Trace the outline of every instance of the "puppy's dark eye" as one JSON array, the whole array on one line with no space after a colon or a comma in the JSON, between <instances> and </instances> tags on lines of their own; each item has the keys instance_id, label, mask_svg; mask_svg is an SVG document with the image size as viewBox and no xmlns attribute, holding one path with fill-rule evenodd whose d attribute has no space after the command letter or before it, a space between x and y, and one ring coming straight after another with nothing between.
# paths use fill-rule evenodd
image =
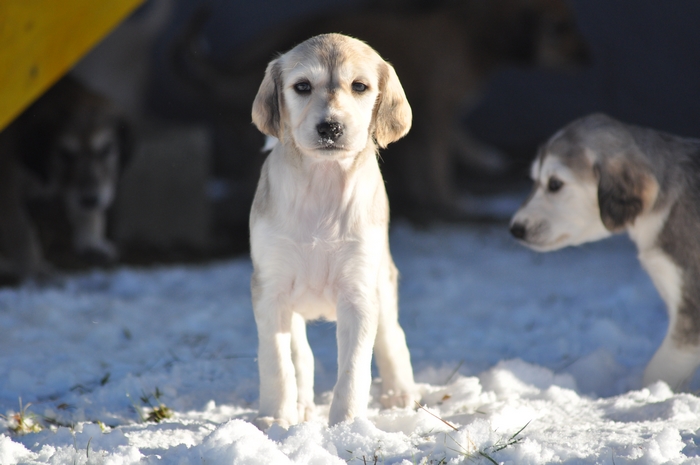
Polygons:
<instances>
[{"instance_id":1,"label":"puppy's dark eye","mask_svg":"<svg viewBox=\"0 0 700 465\"><path fill-rule=\"evenodd\" d=\"M364 83L357 81L356 81L352 83L352 90L357 93L362 93L366 91L368 87Z\"/></svg>"},{"instance_id":2,"label":"puppy's dark eye","mask_svg":"<svg viewBox=\"0 0 700 465\"><path fill-rule=\"evenodd\" d=\"M548 182L547 187L548 191L553 193L558 191L563 187L564 183L559 179L555 177L551 177Z\"/></svg>"},{"instance_id":3,"label":"puppy's dark eye","mask_svg":"<svg viewBox=\"0 0 700 465\"><path fill-rule=\"evenodd\" d=\"M309 82L307 81L300 81L294 85L294 90L299 94L307 94L311 92L311 86Z\"/></svg>"}]
</instances>

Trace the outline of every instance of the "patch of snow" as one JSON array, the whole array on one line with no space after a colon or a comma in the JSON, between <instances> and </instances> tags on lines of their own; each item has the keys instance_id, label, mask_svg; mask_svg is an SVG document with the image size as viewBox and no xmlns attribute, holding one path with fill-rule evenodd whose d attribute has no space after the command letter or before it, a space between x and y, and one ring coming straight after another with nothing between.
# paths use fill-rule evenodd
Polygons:
<instances>
[{"instance_id":1,"label":"patch of snow","mask_svg":"<svg viewBox=\"0 0 700 465\"><path fill-rule=\"evenodd\" d=\"M378 379L373 385L369 417L327 428L327 416L336 367L335 328L331 323L311 323L308 332L316 360L316 418L287 430L275 426L264 434L249 422L256 416L258 380L256 358L257 336L249 297L250 260L240 259L200 266L179 266L151 269L122 268L112 272L96 271L67 278L61 286L0 289L0 464L36 464L312 464L375 463L392 464L481 463L528 464L564 463L589 464L700 464L700 399L691 393L674 393L663 383L641 387L641 372L664 336L667 322L664 306L638 262L633 245L624 236L548 254L536 254L514 243L504 226L438 226L421 230L397 223L391 233L392 249L400 274L401 323L406 333L425 408L384 410L380 408ZM21 398L26 412L46 428L39 433L13 434ZM174 412L159 424L141 420L162 403Z\"/></svg>"}]
</instances>

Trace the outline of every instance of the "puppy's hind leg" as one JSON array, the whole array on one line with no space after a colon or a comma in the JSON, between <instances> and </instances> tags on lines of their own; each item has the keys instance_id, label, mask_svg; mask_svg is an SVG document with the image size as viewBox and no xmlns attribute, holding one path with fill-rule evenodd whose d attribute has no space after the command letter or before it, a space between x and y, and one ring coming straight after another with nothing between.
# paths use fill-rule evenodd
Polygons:
<instances>
[{"instance_id":1,"label":"puppy's hind leg","mask_svg":"<svg viewBox=\"0 0 700 465\"><path fill-rule=\"evenodd\" d=\"M297 403L299 414L298 421L309 421L314 408L314 357L308 342L306 331L306 323L303 317L296 312L292 314L291 329L291 340L292 358L296 374L298 397Z\"/></svg>"},{"instance_id":2,"label":"puppy's hind leg","mask_svg":"<svg viewBox=\"0 0 700 465\"><path fill-rule=\"evenodd\" d=\"M274 422L284 427L288 427L298 422L297 396L297 386L295 376L295 369L292 361L291 338L292 313L290 308L282 302L279 296L273 291L274 286L264 288L256 285L256 278L254 274L252 290L254 313L258 331L258 359L260 382L259 414L255 421L256 426L263 430L269 428Z\"/></svg>"},{"instance_id":3,"label":"puppy's hind leg","mask_svg":"<svg viewBox=\"0 0 700 465\"><path fill-rule=\"evenodd\" d=\"M393 264L379 286L380 310L378 328L374 348L375 358L382 381L382 393L380 401L385 408L398 407L413 407L414 403L420 400L414 381L412 367L404 333L398 322L397 285L397 272Z\"/></svg>"}]
</instances>

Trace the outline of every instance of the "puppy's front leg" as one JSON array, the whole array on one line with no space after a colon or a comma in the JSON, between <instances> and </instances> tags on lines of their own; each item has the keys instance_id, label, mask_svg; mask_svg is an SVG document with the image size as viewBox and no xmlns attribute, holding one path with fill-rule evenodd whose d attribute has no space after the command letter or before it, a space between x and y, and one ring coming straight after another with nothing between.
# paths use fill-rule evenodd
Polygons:
<instances>
[{"instance_id":1,"label":"puppy's front leg","mask_svg":"<svg viewBox=\"0 0 700 465\"><path fill-rule=\"evenodd\" d=\"M654 382L661 380L665 381L673 390L682 390L686 388L699 364L700 358L700 348L690 346L682 348L674 339L673 331L669 331L661 345L645 369L643 380L643 384L646 386Z\"/></svg>"},{"instance_id":2,"label":"puppy's front leg","mask_svg":"<svg viewBox=\"0 0 700 465\"><path fill-rule=\"evenodd\" d=\"M344 297L339 300L337 311L338 374L329 415L329 425L333 425L365 414L369 398L369 393L371 382L371 363L373 343L376 335L377 327L377 303L364 296L356 296L352 298Z\"/></svg>"},{"instance_id":3,"label":"puppy's front leg","mask_svg":"<svg viewBox=\"0 0 700 465\"><path fill-rule=\"evenodd\" d=\"M275 423L285 427L298 423L297 394L297 388L291 350L291 336L292 314L291 310L274 290L274 285L261 289L253 285L253 305L259 340L258 359L260 382L260 404L258 416L255 421L256 425L261 429L265 430Z\"/></svg>"},{"instance_id":4,"label":"puppy's front leg","mask_svg":"<svg viewBox=\"0 0 700 465\"><path fill-rule=\"evenodd\" d=\"M314 357L308 342L306 331L306 322L300 314L293 312L292 317L291 328L292 332L291 339L292 357L296 375L298 398L299 421L308 421L314 408Z\"/></svg>"},{"instance_id":5,"label":"puppy's front leg","mask_svg":"<svg viewBox=\"0 0 700 465\"><path fill-rule=\"evenodd\" d=\"M89 211L75 211L71 212L71 219L73 227L73 246L77 253L88 256L96 261L112 262L117 260L118 254L116 247L106 237L106 212L97 209Z\"/></svg>"},{"instance_id":6,"label":"puppy's front leg","mask_svg":"<svg viewBox=\"0 0 700 465\"><path fill-rule=\"evenodd\" d=\"M398 304L397 287L398 273L392 262L380 275L379 288L380 309L378 327L374 348L375 359L382 379L382 394L380 401L385 408L398 407L413 407L414 403L420 400L414 381L412 366L404 332L398 323Z\"/></svg>"}]
</instances>

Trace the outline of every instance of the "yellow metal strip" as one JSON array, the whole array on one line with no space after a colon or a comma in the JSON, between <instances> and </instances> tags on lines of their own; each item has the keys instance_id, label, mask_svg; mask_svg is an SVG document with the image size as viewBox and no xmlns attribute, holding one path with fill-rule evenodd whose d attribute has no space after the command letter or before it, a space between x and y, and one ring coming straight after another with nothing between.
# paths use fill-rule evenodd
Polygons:
<instances>
[{"instance_id":1,"label":"yellow metal strip","mask_svg":"<svg viewBox=\"0 0 700 465\"><path fill-rule=\"evenodd\" d=\"M0 131L57 80L144 0L0 0Z\"/></svg>"}]
</instances>

